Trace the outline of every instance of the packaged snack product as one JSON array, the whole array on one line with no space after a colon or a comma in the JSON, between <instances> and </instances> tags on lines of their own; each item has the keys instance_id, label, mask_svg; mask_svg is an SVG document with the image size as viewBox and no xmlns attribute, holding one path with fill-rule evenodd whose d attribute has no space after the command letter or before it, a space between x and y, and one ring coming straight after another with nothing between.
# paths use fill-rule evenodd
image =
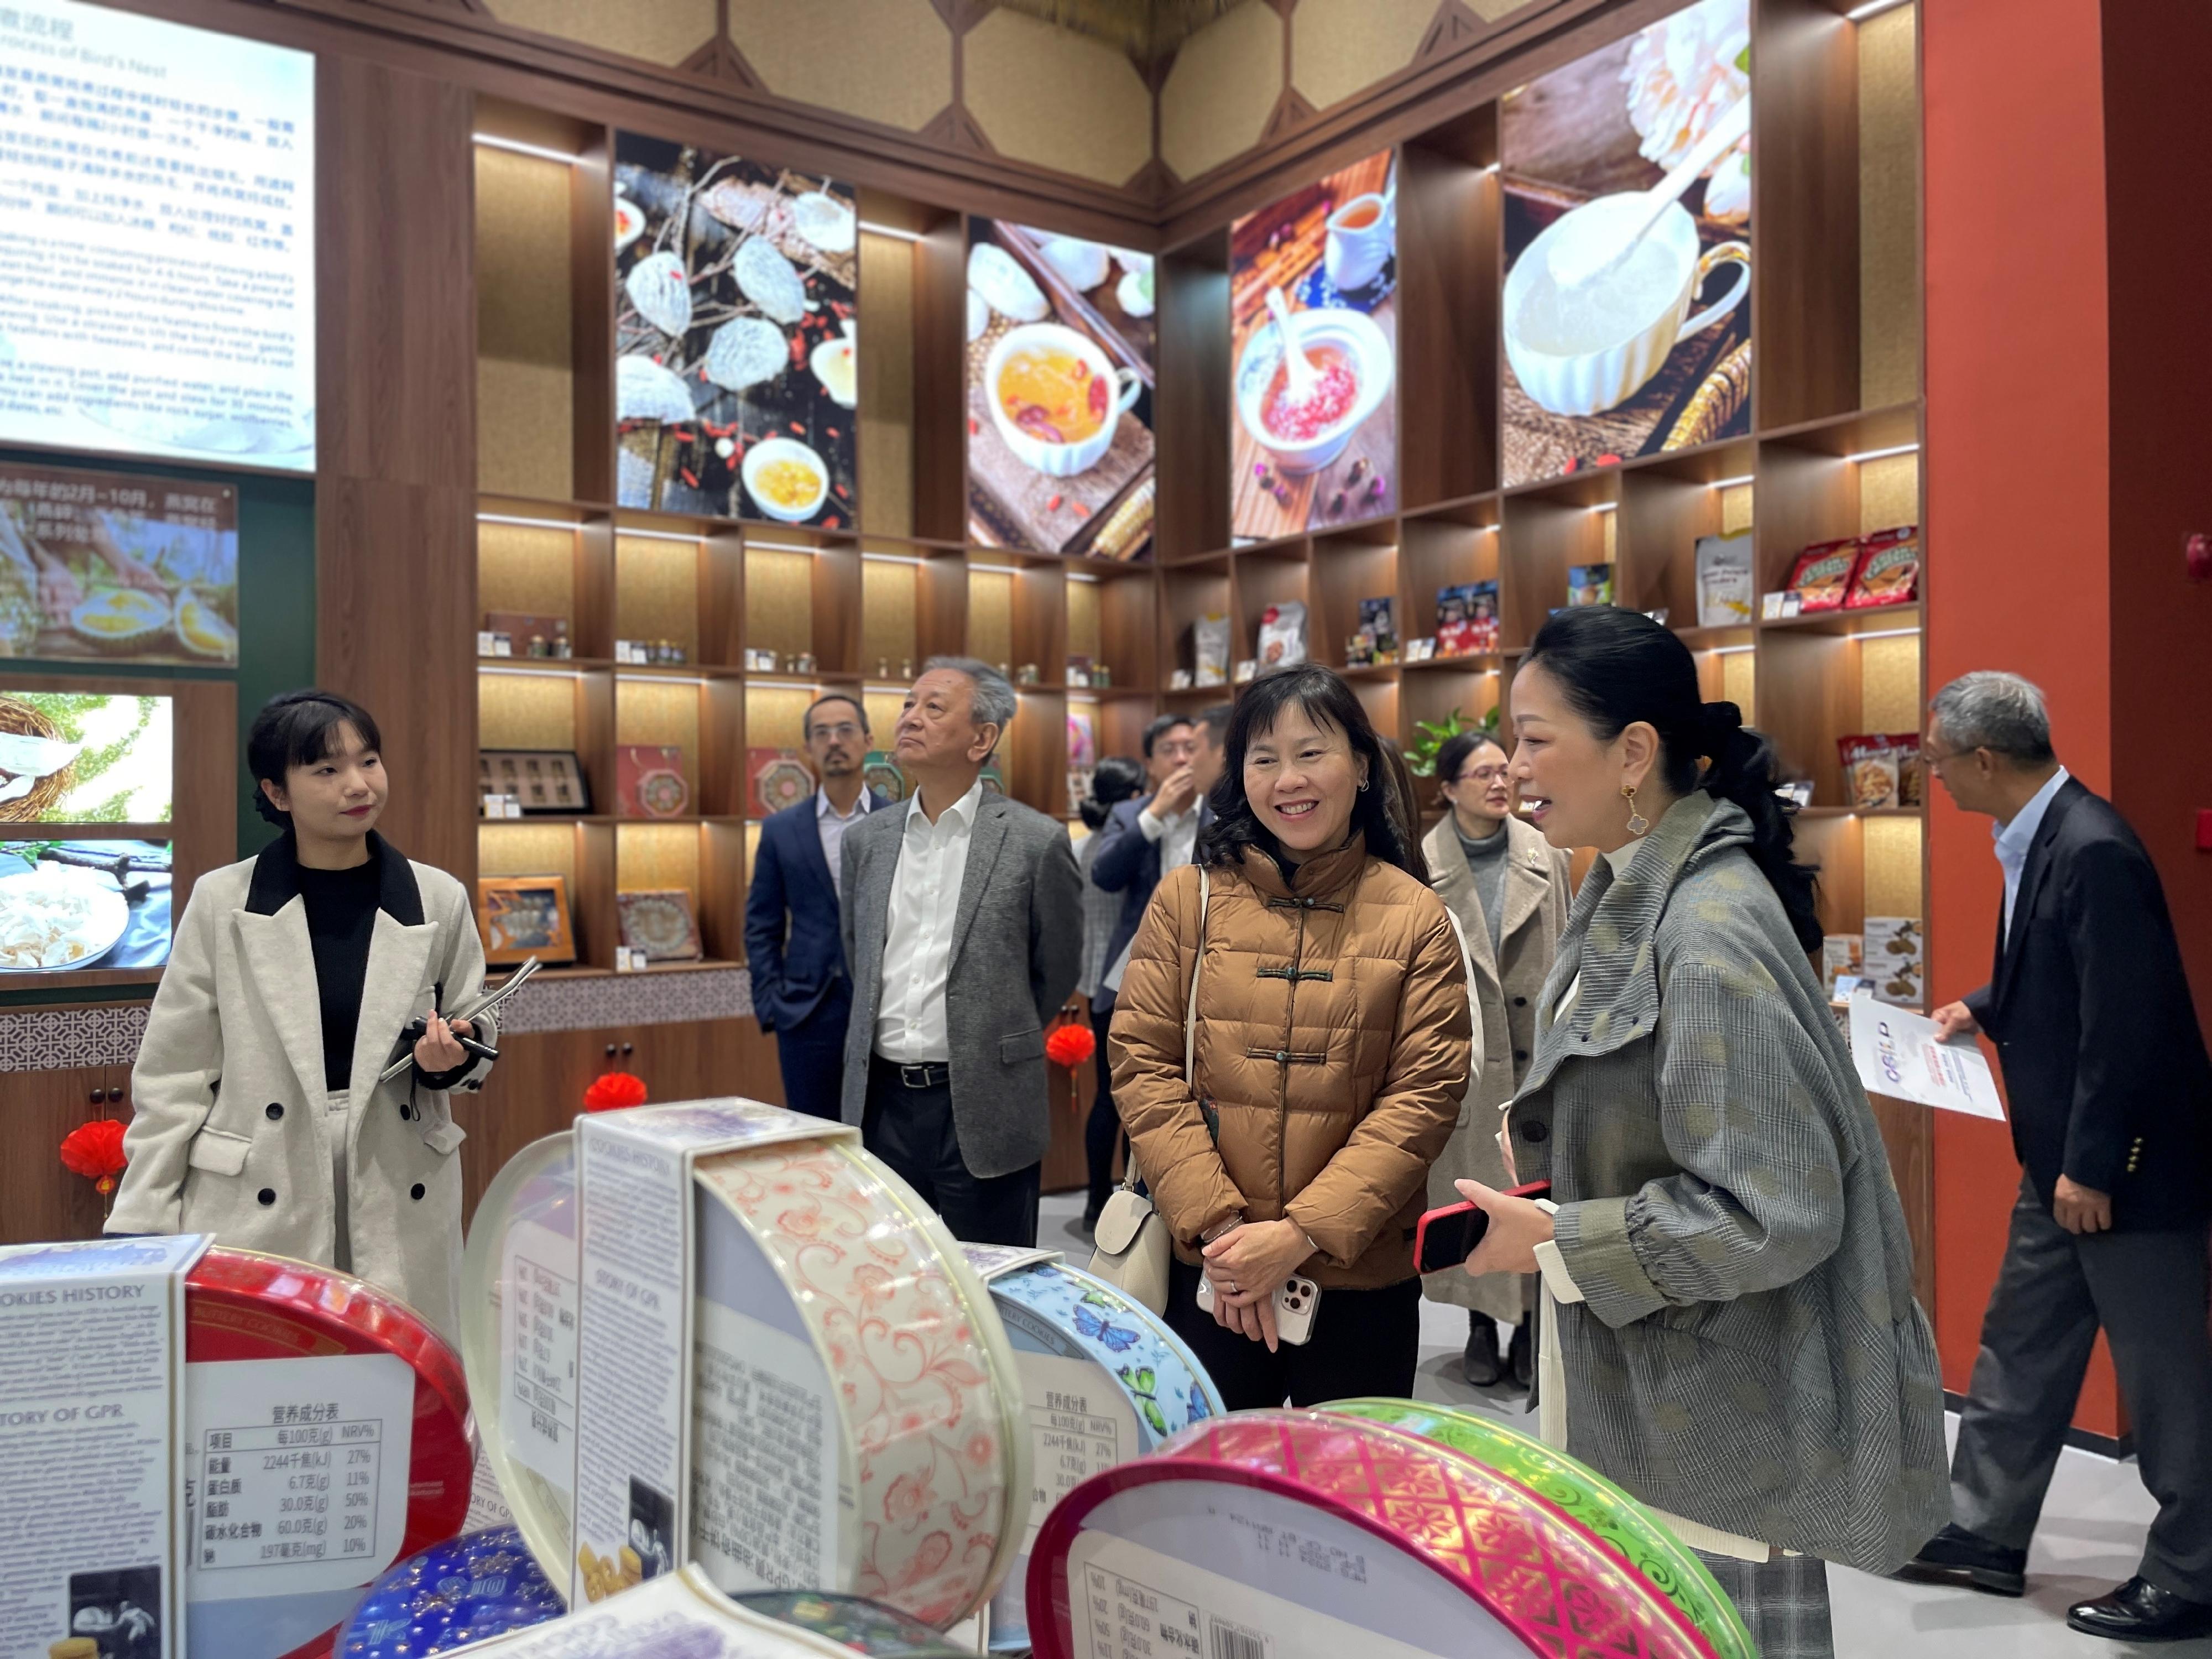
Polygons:
<instances>
[{"instance_id":1,"label":"packaged snack product","mask_svg":"<svg viewBox=\"0 0 2212 1659\"><path fill-rule=\"evenodd\" d=\"M1895 755L1899 778L1899 805L1906 807L1919 807L1925 803L1925 770L1921 759L1922 741L1919 732L1888 734L1886 739Z\"/></svg>"},{"instance_id":2,"label":"packaged snack product","mask_svg":"<svg viewBox=\"0 0 2212 1659\"><path fill-rule=\"evenodd\" d=\"M1258 631L1258 656L1261 667L1269 669L1301 664L1307 660L1307 611L1303 602L1287 600L1271 605L1263 612Z\"/></svg>"},{"instance_id":3,"label":"packaged snack product","mask_svg":"<svg viewBox=\"0 0 2212 1659\"><path fill-rule=\"evenodd\" d=\"M1752 621L1754 592L1753 538L1748 532L1730 537L1710 536L1700 538L1696 544L1696 569L1698 599L1698 623L1700 627L1719 627L1747 624Z\"/></svg>"},{"instance_id":4,"label":"packaged snack product","mask_svg":"<svg viewBox=\"0 0 2212 1659\"><path fill-rule=\"evenodd\" d=\"M1846 806L1861 811L1895 807L1900 804L1899 759L1890 737L1855 733L1838 739Z\"/></svg>"},{"instance_id":5,"label":"packaged snack product","mask_svg":"<svg viewBox=\"0 0 2212 1659\"><path fill-rule=\"evenodd\" d=\"M1801 594L1801 615L1842 608L1862 552L1860 539L1853 538L1812 544L1799 553L1787 586Z\"/></svg>"},{"instance_id":6,"label":"packaged snack product","mask_svg":"<svg viewBox=\"0 0 2212 1659\"><path fill-rule=\"evenodd\" d=\"M1825 936L1822 946L1821 979L1823 987L1832 997L1835 994L1838 977L1860 975L1863 960L1862 935L1856 933L1831 933Z\"/></svg>"},{"instance_id":7,"label":"packaged snack product","mask_svg":"<svg viewBox=\"0 0 2212 1659\"><path fill-rule=\"evenodd\" d=\"M1198 619L1193 625L1194 649L1194 683L1200 686L1214 686L1227 684L1230 657L1230 620L1225 615L1212 614Z\"/></svg>"},{"instance_id":8,"label":"packaged snack product","mask_svg":"<svg viewBox=\"0 0 2212 1659\"><path fill-rule=\"evenodd\" d=\"M1598 605L1612 605L1614 601L1614 567L1610 562L1582 566L1570 567L1568 574L1568 607Z\"/></svg>"},{"instance_id":9,"label":"packaged snack product","mask_svg":"<svg viewBox=\"0 0 2212 1659\"><path fill-rule=\"evenodd\" d=\"M1918 1006L1923 1002L1923 942L1918 917L1865 917L1863 935L1864 974L1875 998L1887 1002Z\"/></svg>"},{"instance_id":10,"label":"packaged snack product","mask_svg":"<svg viewBox=\"0 0 2212 1659\"><path fill-rule=\"evenodd\" d=\"M1912 603L1917 599L1921 554L1917 526L1909 526L1881 532L1863 540L1862 555L1844 602L1846 608L1863 608Z\"/></svg>"}]
</instances>

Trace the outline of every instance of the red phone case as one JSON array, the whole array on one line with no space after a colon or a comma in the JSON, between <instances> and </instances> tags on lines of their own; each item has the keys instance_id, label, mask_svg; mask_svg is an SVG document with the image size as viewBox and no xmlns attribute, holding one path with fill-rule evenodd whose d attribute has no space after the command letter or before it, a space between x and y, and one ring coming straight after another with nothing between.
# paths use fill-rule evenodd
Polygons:
<instances>
[{"instance_id":1,"label":"red phone case","mask_svg":"<svg viewBox=\"0 0 2212 1659\"><path fill-rule=\"evenodd\" d=\"M1452 1216L1463 1214L1478 1207L1472 1200L1462 1200L1455 1204L1425 1212L1417 1223L1413 1254L1417 1265L1425 1258L1426 1233L1431 1222ZM1505 1195L1532 1199L1548 1198L1551 1188L1548 1182L1530 1182L1506 1190Z\"/></svg>"}]
</instances>

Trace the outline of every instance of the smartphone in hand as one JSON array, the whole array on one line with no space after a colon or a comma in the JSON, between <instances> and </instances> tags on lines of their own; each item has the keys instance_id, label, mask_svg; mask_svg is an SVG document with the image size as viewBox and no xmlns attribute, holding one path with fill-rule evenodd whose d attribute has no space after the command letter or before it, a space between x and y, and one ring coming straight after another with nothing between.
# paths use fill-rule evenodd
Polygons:
<instances>
[{"instance_id":1,"label":"smartphone in hand","mask_svg":"<svg viewBox=\"0 0 2212 1659\"><path fill-rule=\"evenodd\" d=\"M1277 1319L1278 1341L1292 1346L1304 1345L1312 1335L1320 1288L1315 1281L1294 1274L1278 1288L1273 1299ZM1215 1302L1212 1281L1202 1274L1196 1292L1197 1306L1211 1314Z\"/></svg>"},{"instance_id":2,"label":"smartphone in hand","mask_svg":"<svg viewBox=\"0 0 2212 1659\"><path fill-rule=\"evenodd\" d=\"M1414 1252L1417 1273L1426 1274L1462 1267L1483 1238L1488 1224L1488 1214L1469 1200L1425 1212L1417 1225ZM1531 1199L1549 1197L1549 1182L1536 1182L1509 1189L1507 1195Z\"/></svg>"}]
</instances>

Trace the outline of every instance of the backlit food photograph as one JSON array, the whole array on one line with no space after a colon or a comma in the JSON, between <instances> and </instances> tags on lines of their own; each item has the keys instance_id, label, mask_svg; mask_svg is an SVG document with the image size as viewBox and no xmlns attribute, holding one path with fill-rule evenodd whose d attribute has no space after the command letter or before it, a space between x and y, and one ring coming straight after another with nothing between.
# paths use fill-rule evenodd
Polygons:
<instances>
[{"instance_id":1,"label":"backlit food photograph","mask_svg":"<svg viewBox=\"0 0 2212 1659\"><path fill-rule=\"evenodd\" d=\"M839 528L854 525L857 514L858 206L852 185L632 134L617 135L614 216L617 302L618 504L653 510Z\"/></svg>"},{"instance_id":2,"label":"backlit food photograph","mask_svg":"<svg viewBox=\"0 0 2212 1659\"><path fill-rule=\"evenodd\" d=\"M1704 0L1525 86L1504 100L1500 134L1508 268L1501 307L1506 364L1504 377L1504 481L1507 487L1747 434L1751 418L1751 138L1749 0Z\"/></svg>"},{"instance_id":3,"label":"backlit food photograph","mask_svg":"<svg viewBox=\"0 0 2212 1659\"><path fill-rule=\"evenodd\" d=\"M173 796L173 704L167 697L0 690L0 821L58 823L167 823L171 819Z\"/></svg>"},{"instance_id":4,"label":"backlit food photograph","mask_svg":"<svg viewBox=\"0 0 2212 1659\"><path fill-rule=\"evenodd\" d=\"M236 491L229 486L142 476L0 464L0 658L58 659L92 659L234 667L238 660Z\"/></svg>"},{"instance_id":5,"label":"backlit food photograph","mask_svg":"<svg viewBox=\"0 0 2212 1659\"><path fill-rule=\"evenodd\" d=\"M1269 539L1390 514L1398 499L1395 394L1396 154L1386 149L1236 222L1231 228L1232 534L1238 542Z\"/></svg>"},{"instance_id":6,"label":"backlit food photograph","mask_svg":"<svg viewBox=\"0 0 2212 1659\"><path fill-rule=\"evenodd\" d=\"M1133 561L1149 553L1154 518L1155 449L1152 422L1156 331L1152 255L1010 223L969 219L966 305L967 457L969 536L977 544Z\"/></svg>"},{"instance_id":7,"label":"backlit food photograph","mask_svg":"<svg viewBox=\"0 0 2212 1659\"><path fill-rule=\"evenodd\" d=\"M0 973L143 968L166 963L170 950L172 851L167 843L131 840L25 841L0 839Z\"/></svg>"}]
</instances>

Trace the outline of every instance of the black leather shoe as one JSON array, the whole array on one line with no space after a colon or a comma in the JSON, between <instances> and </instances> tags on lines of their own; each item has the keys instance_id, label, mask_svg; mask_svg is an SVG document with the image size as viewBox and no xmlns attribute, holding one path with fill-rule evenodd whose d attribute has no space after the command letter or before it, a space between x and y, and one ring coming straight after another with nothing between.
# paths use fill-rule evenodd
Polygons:
<instances>
[{"instance_id":1,"label":"black leather shoe","mask_svg":"<svg viewBox=\"0 0 2212 1659\"><path fill-rule=\"evenodd\" d=\"M1954 1524L1947 1524L1898 1574L1901 1577L1963 1583L1997 1595L2015 1597L2024 1595L2027 1551L2006 1548Z\"/></svg>"},{"instance_id":2,"label":"black leather shoe","mask_svg":"<svg viewBox=\"0 0 2212 1659\"><path fill-rule=\"evenodd\" d=\"M2212 1604L2192 1601L2156 1586L2137 1575L2105 1596L2076 1604L2069 1610L2067 1624L2074 1630L2104 1638L2137 1642L2179 1641L2212 1635Z\"/></svg>"},{"instance_id":3,"label":"black leather shoe","mask_svg":"<svg viewBox=\"0 0 2212 1659\"><path fill-rule=\"evenodd\" d=\"M1471 1329L1462 1364L1466 1382L1476 1387L1489 1387L1498 1383L1504 1373L1498 1350L1496 1323L1486 1315L1478 1312L1471 1314Z\"/></svg>"},{"instance_id":4,"label":"black leather shoe","mask_svg":"<svg viewBox=\"0 0 2212 1659\"><path fill-rule=\"evenodd\" d=\"M1530 1323L1525 1321L1514 1328L1510 1345L1509 1363L1512 1376L1517 1385L1525 1390L1533 1385L1534 1359Z\"/></svg>"}]
</instances>

